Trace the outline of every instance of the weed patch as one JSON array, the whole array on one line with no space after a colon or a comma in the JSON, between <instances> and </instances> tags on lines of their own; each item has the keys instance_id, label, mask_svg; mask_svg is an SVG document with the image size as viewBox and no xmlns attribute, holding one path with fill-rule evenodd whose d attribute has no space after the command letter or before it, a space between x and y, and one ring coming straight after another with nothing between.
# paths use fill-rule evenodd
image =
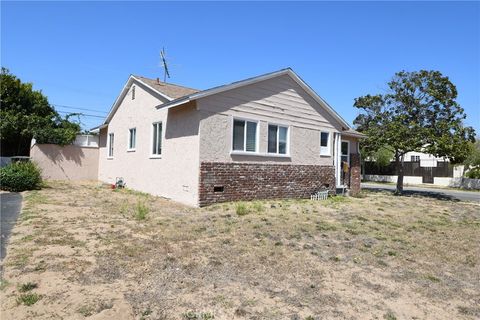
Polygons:
<instances>
[{"instance_id":1,"label":"weed patch","mask_svg":"<svg viewBox=\"0 0 480 320\"><path fill-rule=\"evenodd\" d=\"M35 293L25 293L27 294L22 294L17 298L17 302L18 304L22 304L28 306L30 306L34 304L40 300L41 298L41 296Z\"/></svg>"},{"instance_id":2,"label":"weed patch","mask_svg":"<svg viewBox=\"0 0 480 320\"><path fill-rule=\"evenodd\" d=\"M248 214L250 212L246 204L241 202L235 205L236 214L240 216L242 216Z\"/></svg>"},{"instance_id":3,"label":"weed patch","mask_svg":"<svg viewBox=\"0 0 480 320\"><path fill-rule=\"evenodd\" d=\"M37 288L39 286L36 283L28 282L27 283L20 285L18 289L21 292L27 292Z\"/></svg>"},{"instance_id":4,"label":"weed patch","mask_svg":"<svg viewBox=\"0 0 480 320\"><path fill-rule=\"evenodd\" d=\"M136 206L135 214L135 218L138 220L145 220L147 217L148 212L149 214L149 210L147 206L142 202L138 202Z\"/></svg>"}]
</instances>

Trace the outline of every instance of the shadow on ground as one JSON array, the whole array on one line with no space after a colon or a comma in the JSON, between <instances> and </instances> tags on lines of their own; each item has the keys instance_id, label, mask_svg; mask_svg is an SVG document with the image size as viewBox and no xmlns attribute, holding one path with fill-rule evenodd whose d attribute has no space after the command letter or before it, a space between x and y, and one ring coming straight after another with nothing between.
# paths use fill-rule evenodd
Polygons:
<instances>
[{"instance_id":1,"label":"shadow on ground","mask_svg":"<svg viewBox=\"0 0 480 320\"><path fill-rule=\"evenodd\" d=\"M432 191L409 190L404 190L402 196L409 196L411 197L416 196L420 196L437 199L437 200L452 201L459 202L460 200L453 196L445 194L440 192ZM362 189L367 190L370 192L386 192L394 195L394 191L388 188L378 187L372 188L366 187L362 187Z\"/></svg>"}]
</instances>

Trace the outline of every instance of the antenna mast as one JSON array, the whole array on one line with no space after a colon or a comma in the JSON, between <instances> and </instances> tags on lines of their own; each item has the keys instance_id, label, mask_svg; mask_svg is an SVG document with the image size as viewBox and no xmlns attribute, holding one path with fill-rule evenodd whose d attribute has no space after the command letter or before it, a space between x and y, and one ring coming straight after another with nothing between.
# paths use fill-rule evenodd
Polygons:
<instances>
[{"instance_id":1,"label":"antenna mast","mask_svg":"<svg viewBox=\"0 0 480 320\"><path fill-rule=\"evenodd\" d=\"M161 49L160 54L164 70L164 82L166 82L166 79L167 77L170 78L170 76L169 72L166 57L165 50L163 47L162 50Z\"/></svg>"}]
</instances>

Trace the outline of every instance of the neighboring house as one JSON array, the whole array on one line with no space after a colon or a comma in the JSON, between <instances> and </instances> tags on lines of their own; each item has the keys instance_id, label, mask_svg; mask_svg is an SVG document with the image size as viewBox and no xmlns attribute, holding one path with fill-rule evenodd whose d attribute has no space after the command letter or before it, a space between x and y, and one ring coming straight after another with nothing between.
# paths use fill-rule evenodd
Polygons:
<instances>
[{"instance_id":1,"label":"neighboring house","mask_svg":"<svg viewBox=\"0 0 480 320\"><path fill-rule=\"evenodd\" d=\"M289 68L275 72L202 91L197 90L136 76L130 76L103 124L91 131L99 133L99 157L98 180L113 183L121 176L129 188L169 198L189 205L200 206L223 201L277 198L307 197L325 187L334 193L337 188L350 188L352 194L360 191L360 161L357 143L363 135L355 131L321 98L296 74ZM350 166L342 166L344 161Z\"/></svg>"},{"instance_id":2,"label":"neighboring house","mask_svg":"<svg viewBox=\"0 0 480 320\"><path fill-rule=\"evenodd\" d=\"M422 184L422 183L446 186L455 186L462 177L464 172L464 165L458 165L455 166L451 165L448 158L444 158L436 157L431 154L419 152L407 152L404 157L404 183L409 184ZM396 182L398 177L396 174L396 168L395 163L392 158L392 162L388 166L380 167L373 162L369 161L365 161L365 168L364 181L391 182Z\"/></svg>"}]
</instances>

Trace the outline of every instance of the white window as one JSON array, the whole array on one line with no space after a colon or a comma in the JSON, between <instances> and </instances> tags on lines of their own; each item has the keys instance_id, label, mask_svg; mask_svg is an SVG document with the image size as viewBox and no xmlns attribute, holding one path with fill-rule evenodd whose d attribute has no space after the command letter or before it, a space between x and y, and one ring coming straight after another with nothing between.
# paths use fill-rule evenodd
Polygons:
<instances>
[{"instance_id":1,"label":"white window","mask_svg":"<svg viewBox=\"0 0 480 320\"><path fill-rule=\"evenodd\" d=\"M132 151L136 149L136 128L133 128L129 129L129 133L128 150L131 151Z\"/></svg>"},{"instance_id":2,"label":"white window","mask_svg":"<svg viewBox=\"0 0 480 320\"><path fill-rule=\"evenodd\" d=\"M114 133L110 133L108 136L108 156L109 158L113 158L114 146Z\"/></svg>"},{"instance_id":3,"label":"white window","mask_svg":"<svg viewBox=\"0 0 480 320\"><path fill-rule=\"evenodd\" d=\"M412 155L411 158L411 162L420 162L420 156L418 156Z\"/></svg>"},{"instance_id":4,"label":"white window","mask_svg":"<svg viewBox=\"0 0 480 320\"><path fill-rule=\"evenodd\" d=\"M277 154L288 154L288 127L281 126L275 125L268 125L268 137L267 152Z\"/></svg>"},{"instance_id":5,"label":"white window","mask_svg":"<svg viewBox=\"0 0 480 320\"><path fill-rule=\"evenodd\" d=\"M162 124L161 122L157 122L152 124L153 128L152 129L152 155L157 156L161 155L161 150L162 144L161 139L162 141Z\"/></svg>"},{"instance_id":6,"label":"white window","mask_svg":"<svg viewBox=\"0 0 480 320\"><path fill-rule=\"evenodd\" d=\"M234 118L233 127L233 136L232 147L233 151L257 152L257 122L235 119Z\"/></svg>"},{"instance_id":7,"label":"white window","mask_svg":"<svg viewBox=\"0 0 480 320\"><path fill-rule=\"evenodd\" d=\"M320 155L324 155L329 156L330 154L330 136L329 132L321 132L320 135Z\"/></svg>"},{"instance_id":8,"label":"white window","mask_svg":"<svg viewBox=\"0 0 480 320\"><path fill-rule=\"evenodd\" d=\"M343 162L347 162L345 163L350 164L349 159L350 161L350 154L349 145L350 147L349 141L341 141L341 161Z\"/></svg>"},{"instance_id":9,"label":"white window","mask_svg":"<svg viewBox=\"0 0 480 320\"><path fill-rule=\"evenodd\" d=\"M136 89L135 85L133 87L132 85L131 93L131 97L133 101L135 98L135 87Z\"/></svg>"}]
</instances>

